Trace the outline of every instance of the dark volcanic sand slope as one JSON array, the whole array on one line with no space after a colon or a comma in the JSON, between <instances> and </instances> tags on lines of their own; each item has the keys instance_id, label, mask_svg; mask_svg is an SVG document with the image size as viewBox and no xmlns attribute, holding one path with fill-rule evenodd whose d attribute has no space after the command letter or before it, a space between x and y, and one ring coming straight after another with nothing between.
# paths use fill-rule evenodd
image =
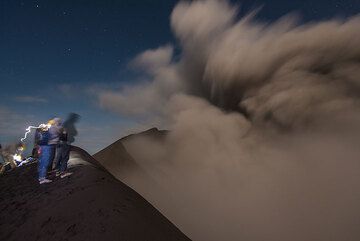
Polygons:
<instances>
[{"instance_id":1,"label":"dark volcanic sand slope","mask_svg":"<svg viewBox=\"0 0 360 241\"><path fill-rule=\"evenodd\" d=\"M161 240L167 241L174 240L190 240L144 199L134 191L116 179L108 173L93 165L84 165L72 167L73 175L64 179L57 179L52 183L39 186L37 182L36 163L29 166L19 168L4 176L0 177L0 188L1 192L0 203L0 240L8 241L15 240L21 241L26 240L50 240L54 241L61 240L124 240L128 241ZM84 153L76 153L81 157L88 156Z\"/></svg>"}]
</instances>

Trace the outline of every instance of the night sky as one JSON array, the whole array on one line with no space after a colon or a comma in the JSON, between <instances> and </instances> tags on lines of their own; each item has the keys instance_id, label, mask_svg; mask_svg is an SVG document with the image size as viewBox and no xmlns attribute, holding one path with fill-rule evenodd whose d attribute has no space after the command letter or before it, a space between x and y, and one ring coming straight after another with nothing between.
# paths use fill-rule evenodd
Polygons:
<instances>
[{"instance_id":1,"label":"night sky","mask_svg":"<svg viewBox=\"0 0 360 241\"><path fill-rule=\"evenodd\" d=\"M0 100L0 143L9 143L19 139L27 125L41 123L54 116L65 118L67 113L75 112L83 116L78 124L79 132L77 143L92 153L122 136L126 130L137 125L136 121L127 117L109 113L99 107L94 93L99 89L114 88L122 84L136 82L137 74L127 66L130 60L142 51L169 43L176 43L171 32L169 20L171 12L177 1L171 0L144 0L140 1L126 0L76 0L40 0L36 1L0 0ZM231 1L241 6L240 16L258 7L263 6L257 17L265 21L273 21L290 12L295 12L301 15L304 22L327 19L335 17L343 18L360 13L360 0L344 0L340 1L330 0L270 0L256 1L247 0L245 1Z\"/></svg>"}]
</instances>

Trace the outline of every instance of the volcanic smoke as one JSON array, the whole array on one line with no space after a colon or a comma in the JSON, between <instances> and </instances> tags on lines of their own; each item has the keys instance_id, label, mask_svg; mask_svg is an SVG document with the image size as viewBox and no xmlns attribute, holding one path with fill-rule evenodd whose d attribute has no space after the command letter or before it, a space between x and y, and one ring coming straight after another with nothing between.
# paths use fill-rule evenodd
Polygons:
<instances>
[{"instance_id":1,"label":"volcanic smoke","mask_svg":"<svg viewBox=\"0 0 360 241\"><path fill-rule=\"evenodd\" d=\"M138 182L142 177L134 176L128 184L148 199L193 240L301 241L360 240L360 191L360 150L358 146L360 142L360 17L299 24L293 15L285 16L274 23L265 23L257 20L254 12L239 19L238 8L225 1L215 0L179 2L171 14L171 26L181 51L179 56L175 56L173 45L166 45L154 50L148 50L136 57L130 64L140 69L148 78L139 85L125 86L120 90L102 92L99 97L100 104L107 109L119 113L159 120L161 124L171 130L164 141L157 141L150 138L135 139L125 143L126 148L139 164L160 186L149 191Z\"/></svg>"}]
</instances>

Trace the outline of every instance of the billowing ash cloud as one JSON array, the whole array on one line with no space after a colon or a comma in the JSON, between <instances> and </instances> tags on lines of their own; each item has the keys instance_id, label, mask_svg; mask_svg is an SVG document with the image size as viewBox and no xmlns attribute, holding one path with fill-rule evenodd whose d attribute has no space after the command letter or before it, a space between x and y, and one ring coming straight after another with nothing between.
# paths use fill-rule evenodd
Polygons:
<instances>
[{"instance_id":1,"label":"billowing ash cloud","mask_svg":"<svg viewBox=\"0 0 360 241\"><path fill-rule=\"evenodd\" d=\"M360 17L355 17L346 21L337 20L301 25L297 25L293 17L287 16L274 23L268 24L255 21L253 16L249 15L237 21L236 9L224 1L195 1L193 2L182 2L177 5L171 16L171 26L182 48L181 58L178 62L172 61L173 49L169 46L147 51L137 57L133 62L149 74L149 80L143 84L124 88L121 92L107 92L100 95L101 104L106 108L128 114L152 113L163 108L163 104L175 93L182 92L204 98L216 106L229 111L239 111L255 122L271 122L282 127L289 127L303 125L315 117L339 111L348 110L358 106L360 69Z\"/></svg>"},{"instance_id":2,"label":"billowing ash cloud","mask_svg":"<svg viewBox=\"0 0 360 241\"><path fill-rule=\"evenodd\" d=\"M134 64L146 73L147 79L141 84L124 87L121 91L100 93L101 106L112 111L134 115L149 115L158 114L167 119L172 131L164 143L159 144L151 140L138 140L125 144L129 151L156 182L161 185L161 189L146 190L136 180L128 183L149 200L194 240L261 240L293 241L316 240L320 241L337 240L356 240L360 239L359 224L360 210L358 206L360 195L359 158L360 126L359 122L360 72L360 16L345 20L335 20L298 25L294 16L286 16L274 23L260 23L252 13L238 20L237 9L226 1L214 0L179 2L171 14L171 26L181 48L180 59L175 59L171 45L147 51L135 58Z\"/></svg>"}]
</instances>

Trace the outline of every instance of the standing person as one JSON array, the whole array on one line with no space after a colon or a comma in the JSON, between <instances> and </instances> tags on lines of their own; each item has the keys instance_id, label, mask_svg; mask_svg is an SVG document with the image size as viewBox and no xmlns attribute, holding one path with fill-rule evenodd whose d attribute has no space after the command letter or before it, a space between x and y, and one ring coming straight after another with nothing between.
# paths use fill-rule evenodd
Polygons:
<instances>
[{"instance_id":1,"label":"standing person","mask_svg":"<svg viewBox=\"0 0 360 241\"><path fill-rule=\"evenodd\" d=\"M59 144L57 145L56 152L55 162L56 176L60 176L62 178L72 175L72 173L67 171L67 165L69 158L70 151L70 147L71 147L68 142L68 134L66 129L62 127L59 140Z\"/></svg>"},{"instance_id":2,"label":"standing person","mask_svg":"<svg viewBox=\"0 0 360 241\"><path fill-rule=\"evenodd\" d=\"M78 134L78 133L75 126L76 122L78 122L81 116L75 113L69 113L69 114L62 127L62 131L60 135L60 141L58 147L56 151L57 153L55 163L56 163L56 167L55 168L57 171L56 175L61 177L62 178L63 178L72 174L72 173L67 171L67 164L69 159L69 155L71 147L71 145L75 140L75 136L79 135Z\"/></svg>"},{"instance_id":3,"label":"standing person","mask_svg":"<svg viewBox=\"0 0 360 241\"><path fill-rule=\"evenodd\" d=\"M54 157L55 159L57 145L59 144L60 136L62 128L61 121L61 119L59 118L55 118L49 121L50 126L51 125L49 129L49 135L50 133L48 145L51 147L52 151L51 150L50 162L48 168L48 172L52 171L54 162Z\"/></svg>"},{"instance_id":4,"label":"standing person","mask_svg":"<svg viewBox=\"0 0 360 241\"><path fill-rule=\"evenodd\" d=\"M38 179L40 184L49 183L53 181L46 178L47 170L49 166L51 159L54 154L54 148L50 145L49 144L50 136L49 127L45 126L36 130L35 135L36 144L37 146L38 144L40 156L39 154L38 173Z\"/></svg>"},{"instance_id":5,"label":"standing person","mask_svg":"<svg viewBox=\"0 0 360 241\"><path fill-rule=\"evenodd\" d=\"M75 142L75 136L79 135L76 129L75 124L79 121L80 117L81 116L75 113L69 113L69 114L63 125L63 126L66 130L68 135L68 144L71 144Z\"/></svg>"}]
</instances>

